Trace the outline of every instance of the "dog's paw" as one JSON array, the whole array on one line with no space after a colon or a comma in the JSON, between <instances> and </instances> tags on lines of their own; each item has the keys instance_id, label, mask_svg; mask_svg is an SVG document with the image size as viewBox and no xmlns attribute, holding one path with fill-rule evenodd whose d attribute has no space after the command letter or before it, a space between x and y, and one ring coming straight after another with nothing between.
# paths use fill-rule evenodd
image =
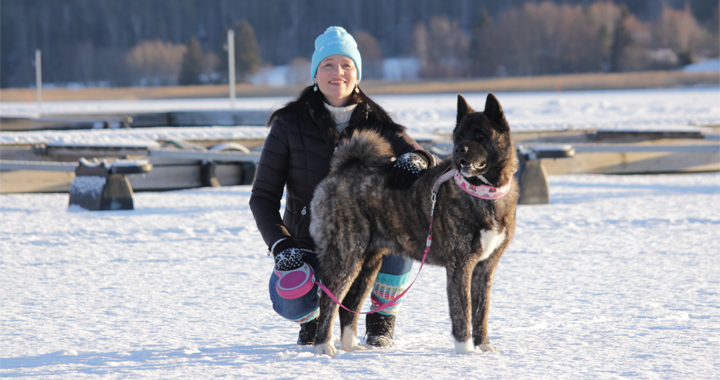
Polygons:
<instances>
[{"instance_id":1,"label":"dog's paw","mask_svg":"<svg viewBox=\"0 0 720 380\"><path fill-rule=\"evenodd\" d=\"M358 345L358 341L356 333L351 327L347 326L343 329L342 339L341 337L342 344L342 348L347 352L362 351L367 350L367 348L363 346Z\"/></svg>"},{"instance_id":2,"label":"dog's paw","mask_svg":"<svg viewBox=\"0 0 720 380\"><path fill-rule=\"evenodd\" d=\"M345 347L344 345L343 350L345 350L347 352L363 351L367 351L368 349L367 347L360 345L353 345L350 347Z\"/></svg>"},{"instance_id":3,"label":"dog's paw","mask_svg":"<svg viewBox=\"0 0 720 380\"><path fill-rule=\"evenodd\" d=\"M332 343L326 343L322 344L316 344L315 347L315 354L318 355L326 355L331 357L331 358L335 356L337 352L337 350Z\"/></svg>"},{"instance_id":4,"label":"dog's paw","mask_svg":"<svg viewBox=\"0 0 720 380\"><path fill-rule=\"evenodd\" d=\"M467 354L476 353L480 352L476 350L471 339L466 340L468 341L463 342L459 342L455 341L455 352L458 354Z\"/></svg>"},{"instance_id":5,"label":"dog's paw","mask_svg":"<svg viewBox=\"0 0 720 380\"><path fill-rule=\"evenodd\" d=\"M498 351L497 348L492 345L488 344L482 344L476 347L482 352L496 352Z\"/></svg>"}]
</instances>

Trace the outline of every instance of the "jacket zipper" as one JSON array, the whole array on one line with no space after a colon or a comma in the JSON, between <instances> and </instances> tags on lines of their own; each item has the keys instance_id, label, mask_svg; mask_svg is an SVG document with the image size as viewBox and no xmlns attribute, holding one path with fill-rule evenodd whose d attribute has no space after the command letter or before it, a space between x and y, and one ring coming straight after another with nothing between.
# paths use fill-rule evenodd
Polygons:
<instances>
[{"instance_id":1,"label":"jacket zipper","mask_svg":"<svg viewBox=\"0 0 720 380\"><path fill-rule=\"evenodd\" d=\"M299 222L296 226L295 233L295 237L298 237L300 228L304 220L307 213L307 206L306 207L305 205L301 211L301 218Z\"/></svg>"}]
</instances>

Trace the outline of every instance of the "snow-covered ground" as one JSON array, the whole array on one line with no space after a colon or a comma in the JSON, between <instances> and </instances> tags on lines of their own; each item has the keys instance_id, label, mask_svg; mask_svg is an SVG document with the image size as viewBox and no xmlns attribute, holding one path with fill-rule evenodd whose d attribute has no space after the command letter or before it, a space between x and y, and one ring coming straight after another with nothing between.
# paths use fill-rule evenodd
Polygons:
<instances>
[{"instance_id":1,"label":"snow-covered ground","mask_svg":"<svg viewBox=\"0 0 720 380\"><path fill-rule=\"evenodd\" d=\"M517 132L559 130L696 130L701 126L720 124L720 88L716 87L657 90L590 91L503 93L496 94L504 110L512 130ZM454 127L457 107L457 94L434 94L430 95L417 95L378 97L379 101L395 114L400 122L412 131L450 133ZM479 111L484 108L486 93L463 94L472 107Z\"/></svg>"},{"instance_id":2,"label":"snow-covered ground","mask_svg":"<svg viewBox=\"0 0 720 380\"><path fill-rule=\"evenodd\" d=\"M496 93L513 131L582 130L698 130L701 126L720 125L720 89L716 86L657 90L583 91L513 93ZM164 112L175 110L228 110L230 106L228 99L179 99L175 100L57 102L45 102L40 110L34 103L12 102L0 102L0 116L31 116L41 111L43 115L62 115L103 113ZM426 94L422 95L389 95L372 97L393 114L396 120L407 127L412 134L427 133L450 133L455 123L457 100L457 94ZM267 110L279 108L291 99L286 97L238 98L236 109L249 110ZM35 138L43 132L1 132L0 143L5 143L9 139L22 139ZM484 109L486 93L465 94L469 104L478 110ZM132 131L121 131L113 132L121 135L142 133L143 128ZM95 131L104 136L111 132ZM61 132L53 132L55 137Z\"/></svg>"},{"instance_id":3,"label":"snow-covered ground","mask_svg":"<svg viewBox=\"0 0 720 380\"><path fill-rule=\"evenodd\" d=\"M550 177L551 205L519 206L516 238L502 260L495 278L490 315L490 339L500 352L464 356L454 354L442 268L425 267L403 305L396 325L396 345L388 349L339 354L335 359L313 355L312 349L295 345L298 327L273 313L266 286L273 264L248 208L250 186L136 193L134 211L90 212L68 207L68 194L0 194L0 377L67 378L202 378L222 375L267 378L438 378L575 379L579 378L712 379L720 375L720 173L707 174L635 176L568 175ZM720 124L720 90L696 89L498 94L513 129L531 130L603 126L607 129L658 129ZM380 96L379 100L415 133L450 130L455 119L455 95ZM153 140L162 131L137 129L128 131L42 132L0 132L0 140L7 144L13 138L53 139L57 142L96 141L121 138ZM60 112L132 106L121 102L82 102L44 105ZM190 134L241 133L221 128L178 129ZM271 108L288 99L248 99L249 104ZM482 110L486 94L467 94L470 104ZM175 107L185 101L140 102L147 107ZM0 103L0 115L23 105ZM208 107L224 102L207 100Z\"/></svg>"},{"instance_id":4,"label":"snow-covered ground","mask_svg":"<svg viewBox=\"0 0 720 380\"><path fill-rule=\"evenodd\" d=\"M394 348L340 354L334 359L314 355L311 349L295 345L298 327L273 313L266 289L272 266L247 205L251 187L208 188L160 193L136 193L134 211L91 212L67 208L67 194L0 194L0 376L44 378L202 378L222 375L267 378L438 378L575 379L580 378L717 379L720 366L720 174L687 175L627 176L568 175L550 177L552 204L518 207L517 236L501 261L494 283L489 325L491 341L500 349L497 353L458 355L454 354L442 268L426 267L409 293L398 318Z\"/></svg>"}]
</instances>

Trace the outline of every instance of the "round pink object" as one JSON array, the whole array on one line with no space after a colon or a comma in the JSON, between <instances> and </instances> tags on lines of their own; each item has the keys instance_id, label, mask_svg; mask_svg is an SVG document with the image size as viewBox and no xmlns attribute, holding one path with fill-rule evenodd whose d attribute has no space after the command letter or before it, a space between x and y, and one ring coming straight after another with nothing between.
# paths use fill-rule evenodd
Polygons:
<instances>
[{"instance_id":1,"label":"round pink object","mask_svg":"<svg viewBox=\"0 0 720 380\"><path fill-rule=\"evenodd\" d=\"M276 286L277 291L280 296L287 299L293 299L298 298L308 293L312 288L315 282L314 279L314 272L310 266L305 264L300 268L288 271L280 271L276 270L275 273L280 278L277 283Z\"/></svg>"}]
</instances>

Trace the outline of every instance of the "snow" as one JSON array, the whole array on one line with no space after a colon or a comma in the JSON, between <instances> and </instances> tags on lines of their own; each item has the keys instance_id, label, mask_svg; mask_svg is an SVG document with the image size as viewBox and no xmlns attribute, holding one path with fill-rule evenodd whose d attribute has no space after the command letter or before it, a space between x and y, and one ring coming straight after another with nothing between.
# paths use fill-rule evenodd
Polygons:
<instances>
[{"instance_id":1,"label":"snow","mask_svg":"<svg viewBox=\"0 0 720 380\"><path fill-rule=\"evenodd\" d=\"M636 130L641 131L698 130L699 126L720 124L720 88L708 88L657 90L592 91L556 92L502 93L495 94L500 102L513 131L522 132L561 130ZM457 107L457 94L433 94L384 97L377 97L397 118L412 131L450 133L454 127ZM473 108L480 110L484 108L486 93L474 94L462 94Z\"/></svg>"},{"instance_id":2,"label":"snow","mask_svg":"<svg viewBox=\"0 0 720 380\"><path fill-rule=\"evenodd\" d=\"M95 200L99 199L102 195L103 189L107 181L107 177L93 176L79 176L73 180L69 193L70 195L83 196L88 196Z\"/></svg>"},{"instance_id":3,"label":"snow","mask_svg":"<svg viewBox=\"0 0 720 380\"><path fill-rule=\"evenodd\" d=\"M720 125L720 88L712 86L691 88L636 90L496 93L513 130L520 132L560 130L616 130L656 131L679 130L698 131L704 126ZM393 95L373 96L375 100L389 111L398 122L408 127L411 134L430 133L451 133L455 123L457 104L457 94L423 94L419 95ZM42 103L43 116L102 113L167 112L174 110L229 110L230 104L228 99L180 99L174 100L50 102ZM242 127L214 127L214 129L202 128L160 128L161 132L142 132L144 128L133 129L129 131L95 131L94 139L104 136L123 136L130 134L139 138L153 138L160 133L171 134L180 133L209 139L215 134L223 135L241 133ZM270 110L280 107L289 101L290 97L238 98L236 108L246 110ZM12 102L1 102L0 107L0 117L36 115L39 109L34 103ZM0 132L0 143L7 144L13 139L20 142L33 139L37 140L39 134L50 140L55 136L68 136L56 131L37 132ZM479 110L484 108L486 93L470 93L464 95L471 106ZM256 127L253 131L266 130L262 127Z\"/></svg>"},{"instance_id":4,"label":"snow","mask_svg":"<svg viewBox=\"0 0 720 380\"><path fill-rule=\"evenodd\" d=\"M257 139L264 140L268 132L267 127L217 127L185 127L181 128L173 127L144 128L130 129L96 129L86 130L46 131L0 132L0 145L23 145L44 143L49 146L63 146L134 147L151 149L159 147L157 141L175 139L199 141L220 139L231 140L253 140Z\"/></svg>"},{"instance_id":5,"label":"snow","mask_svg":"<svg viewBox=\"0 0 720 380\"><path fill-rule=\"evenodd\" d=\"M335 359L313 355L312 348L295 346L298 327L273 313L266 289L273 265L248 209L249 186L198 189L158 193L135 193L135 211L93 212L67 208L68 194L5 194L0 196L0 324L0 375L51 378L115 377L185 378L227 375L266 378L478 378L557 379L634 377L716 379L720 332L720 174L716 174L625 176L570 175L550 177L551 205L518 207L516 236L495 277L489 323L491 342L499 352L456 356L450 330L443 269L425 266L401 308L396 329L396 345L388 349L339 354ZM339 347L339 327L336 323L335 344ZM362 322L357 335L365 334Z\"/></svg>"},{"instance_id":6,"label":"snow","mask_svg":"<svg viewBox=\"0 0 720 380\"><path fill-rule=\"evenodd\" d=\"M642 379L717 379L720 333L720 173L701 174L630 176L573 175L550 176L551 205L518 206L516 236L495 274L489 318L490 342L499 351L461 355L455 354L446 296L444 269L425 266L402 305L396 326L395 347L348 353L341 350L334 359L313 355L313 348L296 346L298 326L274 314L266 289L273 265L249 209L250 186L134 193L135 210L92 212L68 206L68 194L0 194L0 376L45 378L202 378L220 376L271 378L484 378L517 379L637 378ZM626 127L636 122L647 127L677 120L718 120L720 116L717 88L654 91L511 94L498 95L511 121L529 126L563 124L562 120L599 122ZM442 123L451 122L452 95L382 97L382 102L398 114L422 120L416 106ZM470 94L469 103L482 108L484 94ZM558 97L558 113L545 115L551 101ZM336 323L334 345L339 348L340 326ZM361 321L357 336L363 343L364 325Z\"/></svg>"}]
</instances>

